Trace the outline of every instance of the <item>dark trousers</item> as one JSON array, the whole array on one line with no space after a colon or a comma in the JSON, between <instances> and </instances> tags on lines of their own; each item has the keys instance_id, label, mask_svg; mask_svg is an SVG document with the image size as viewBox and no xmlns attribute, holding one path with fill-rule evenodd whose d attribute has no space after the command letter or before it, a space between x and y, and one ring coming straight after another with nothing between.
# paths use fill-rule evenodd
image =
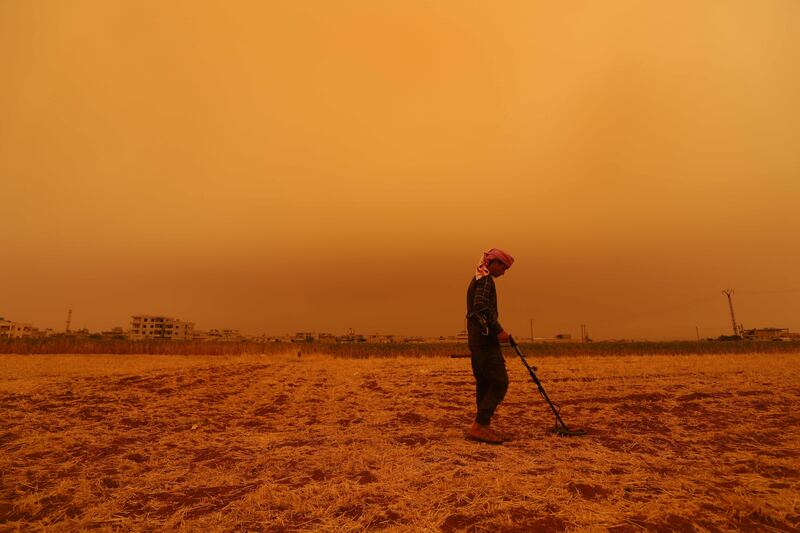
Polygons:
<instances>
[{"instance_id":1,"label":"dark trousers","mask_svg":"<svg viewBox=\"0 0 800 533\"><path fill-rule=\"evenodd\" d=\"M503 355L499 344L482 344L470 343L470 347L472 367L476 383L476 399L477 409L476 422L482 425L488 425L497 407L502 401L507 391L509 382Z\"/></svg>"}]
</instances>

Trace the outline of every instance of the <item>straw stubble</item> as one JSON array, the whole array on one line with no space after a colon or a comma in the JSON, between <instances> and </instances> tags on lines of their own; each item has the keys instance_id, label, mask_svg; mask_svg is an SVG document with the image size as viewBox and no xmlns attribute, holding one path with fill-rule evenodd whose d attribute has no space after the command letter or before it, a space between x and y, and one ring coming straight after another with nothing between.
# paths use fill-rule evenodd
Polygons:
<instances>
[{"instance_id":1,"label":"straw stubble","mask_svg":"<svg viewBox=\"0 0 800 533\"><path fill-rule=\"evenodd\" d=\"M473 416L473 383L468 359L416 357L349 359L314 354L219 357L50 356L49 364L29 356L6 356L0 398L3 409L0 430L2 485L0 520L3 528L66 531L94 528L113 530L260 531L460 530L541 531L584 530L791 530L798 527L797 490L800 477L800 439L797 432L800 401L800 359L795 355L744 355L577 357L539 358L540 377L568 425L587 427L588 436L562 439L549 433L553 418L522 366L508 358L511 387L493 423L516 437L502 447L477 444L463 438ZM52 368L72 368L61 378Z\"/></svg>"}]
</instances>

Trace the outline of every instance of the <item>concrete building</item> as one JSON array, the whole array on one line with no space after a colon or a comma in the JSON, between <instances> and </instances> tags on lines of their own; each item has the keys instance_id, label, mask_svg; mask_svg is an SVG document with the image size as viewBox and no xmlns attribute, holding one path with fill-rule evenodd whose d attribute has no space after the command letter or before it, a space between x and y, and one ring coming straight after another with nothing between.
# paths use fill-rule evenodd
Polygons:
<instances>
[{"instance_id":1,"label":"concrete building","mask_svg":"<svg viewBox=\"0 0 800 533\"><path fill-rule=\"evenodd\" d=\"M366 343L383 344L391 344L396 342L394 335L380 334L371 334L366 336Z\"/></svg>"},{"instance_id":2,"label":"concrete building","mask_svg":"<svg viewBox=\"0 0 800 533\"><path fill-rule=\"evenodd\" d=\"M124 331L122 327L113 327L112 329L100 332L101 337L107 339L116 339L118 340L127 338L126 332Z\"/></svg>"},{"instance_id":3,"label":"concrete building","mask_svg":"<svg viewBox=\"0 0 800 533\"><path fill-rule=\"evenodd\" d=\"M316 335L312 332L296 332L292 338L290 342L297 343L311 343L316 341Z\"/></svg>"},{"instance_id":4,"label":"concrete building","mask_svg":"<svg viewBox=\"0 0 800 533\"><path fill-rule=\"evenodd\" d=\"M14 322L0 317L0 338L24 338L31 337L34 329L32 324Z\"/></svg>"},{"instance_id":5,"label":"concrete building","mask_svg":"<svg viewBox=\"0 0 800 533\"><path fill-rule=\"evenodd\" d=\"M201 339L202 340L227 341L244 341L248 339L245 336L241 334L239 330L235 329L212 329L207 332L203 333L201 337L197 334L200 332L194 332L194 336L195 340Z\"/></svg>"},{"instance_id":6,"label":"concrete building","mask_svg":"<svg viewBox=\"0 0 800 533\"><path fill-rule=\"evenodd\" d=\"M791 340L794 335L790 333L788 328L778 328L771 327L765 328L742 329L742 338L749 340L762 340L766 341Z\"/></svg>"},{"instance_id":7,"label":"concrete building","mask_svg":"<svg viewBox=\"0 0 800 533\"><path fill-rule=\"evenodd\" d=\"M31 338L43 339L49 336L53 333L52 329L48 328L43 330L33 327L31 331Z\"/></svg>"},{"instance_id":8,"label":"concrete building","mask_svg":"<svg viewBox=\"0 0 800 533\"><path fill-rule=\"evenodd\" d=\"M131 316L130 340L155 339L188 340L193 339L194 323L186 322L176 318L162 316L140 315Z\"/></svg>"}]
</instances>

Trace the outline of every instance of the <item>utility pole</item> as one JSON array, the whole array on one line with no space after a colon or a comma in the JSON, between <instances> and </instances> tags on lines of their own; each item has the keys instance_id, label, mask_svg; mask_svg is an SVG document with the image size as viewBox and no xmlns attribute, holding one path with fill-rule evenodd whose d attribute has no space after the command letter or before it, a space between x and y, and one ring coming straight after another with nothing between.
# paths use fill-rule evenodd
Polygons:
<instances>
[{"instance_id":1,"label":"utility pole","mask_svg":"<svg viewBox=\"0 0 800 533\"><path fill-rule=\"evenodd\" d=\"M581 324L581 342L583 343L587 342L588 335L587 332L587 328L586 324Z\"/></svg>"},{"instance_id":2,"label":"utility pole","mask_svg":"<svg viewBox=\"0 0 800 533\"><path fill-rule=\"evenodd\" d=\"M739 336L739 329L735 318L734 309L732 301L732 295L735 291L732 289L726 289L721 292L726 295L728 300L731 317L733 330L733 336Z\"/></svg>"},{"instance_id":3,"label":"utility pole","mask_svg":"<svg viewBox=\"0 0 800 533\"><path fill-rule=\"evenodd\" d=\"M697 340L700 341L699 327L697 326L696 325L696 330Z\"/></svg>"},{"instance_id":4,"label":"utility pole","mask_svg":"<svg viewBox=\"0 0 800 533\"><path fill-rule=\"evenodd\" d=\"M70 305L67 316L65 332L68 333L70 332L71 322L72 313L72 309Z\"/></svg>"},{"instance_id":5,"label":"utility pole","mask_svg":"<svg viewBox=\"0 0 800 533\"><path fill-rule=\"evenodd\" d=\"M533 329L533 318L530 318L530 332L531 342L532 344L534 340Z\"/></svg>"}]
</instances>

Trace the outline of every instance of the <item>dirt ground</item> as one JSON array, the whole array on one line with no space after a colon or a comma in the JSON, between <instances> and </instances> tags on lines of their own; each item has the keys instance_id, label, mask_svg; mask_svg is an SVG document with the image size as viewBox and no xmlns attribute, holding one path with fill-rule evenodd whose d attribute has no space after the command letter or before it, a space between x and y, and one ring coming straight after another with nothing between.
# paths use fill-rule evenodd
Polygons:
<instances>
[{"instance_id":1,"label":"dirt ground","mask_svg":"<svg viewBox=\"0 0 800 533\"><path fill-rule=\"evenodd\" d=\"M585 437L563 438L548 433L554 419L521 364L509 355L510 390L494 424L515 437L502 447L475 443L463 438L474 413L473 382L468 358L415 358L335 359L327 355L216 356L0 356L0 531L359 531L367 529L405 531L713 531L800 531L800 354L589 357L542 357L534 361L547 392L560 405L567 424L588 429Z\"/></svg>"}]
</instances>

